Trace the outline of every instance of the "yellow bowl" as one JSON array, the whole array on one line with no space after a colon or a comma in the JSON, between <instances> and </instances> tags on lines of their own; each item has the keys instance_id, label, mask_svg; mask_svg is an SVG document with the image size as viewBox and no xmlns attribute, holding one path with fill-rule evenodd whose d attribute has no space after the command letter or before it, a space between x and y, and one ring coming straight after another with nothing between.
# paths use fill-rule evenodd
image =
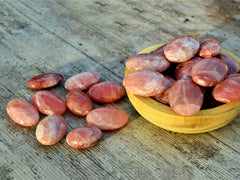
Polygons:
<instances>
[{"instance_id":1,"label":"yellow bowl","mask_svg":"<svg viewBox=\"0 0 240 180\"><path fill-rule=\"evenodd\" d=\"M224 126L230 122L237 117L240 112L240 100L235 102L227 103L217 107L205 110L201 110L196 114L194 116L186 117L179 115L173 111L170 107L160 103L157 101L151 98L138 96L131 93L127 90L127 94L131 102L134 107L139 113L139 114L147 120L156 125L167 130L176 132L185 133L199 133L208 132L219 128ZM151 52L161 46L163 44L157 44L141 51L138 54ZM231 56L240 63L240 59L236 56L223 48L221 52L227 54ZM125 76L131 72L126 68L125 71Z\"/></svg>"}]
</instances>

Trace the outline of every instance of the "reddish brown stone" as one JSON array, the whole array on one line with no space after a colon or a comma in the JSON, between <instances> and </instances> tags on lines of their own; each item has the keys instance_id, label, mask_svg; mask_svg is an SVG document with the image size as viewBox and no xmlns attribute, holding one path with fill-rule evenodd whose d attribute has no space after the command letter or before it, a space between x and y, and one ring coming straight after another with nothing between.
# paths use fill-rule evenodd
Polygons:
<instances>
[{"instance_id":1,"label":"reddish brown stone","mask_svg":"<svg viewBox=\"0 0 240 180\"><path fill-rule=\"evenodd\" d=\"M200 47L198 53L199 56L204 57L210 57L215 56L220 53L221 49L221 45L217 40L209 38L201 40L200 41Z\"/></svg>"},{"instance_id":2,"label":"reddish brown stone","mask_svg":"<svg viewBox=\"0 0 240 180\"><path fill-rule=\"evenodd\" d=\"M66 132L67 126L67 125L63 117L59 115L49 115L39 122L36 129L36 137L39 142L44 145L52 145L58 143L64 136Z\"/></svg>"},{"instance_id":3,"label":"reddish brown stone","mask_svg":"<svg viewBox=\"0 0 240 180\"><path fill-rule=\"evenodd\" d=\"M37 124L39 120L39 114L36 108L30 103L24 100L20 99L13 99L15 100L11 100L7 105L6 109L8 114L12 120L19 124L23 126L33 126Z\"/></svg>"},{"instance_id":4,"label":"reddish brown stone","mask_svg":"<svg viewBox=\"0 0 240 180\"><path fill-rule=\"evenodd\" d=\"M197 52L199 48L199 42L197 38L193 36L189 35L183 35L185 36L180 36L175 38L169 42L166 46L164 50L164 54L167 59L171 62L183 62L188 60L192 58Z\"/></svg>"},{"instance_id":5,"label":"reddish brown stone","mask_svg":"<svg viewBox=\"0 0 240 180\"><path fill-rule=\"evenodd\" d=\"M240 100L240 74L233 74L229 76L228 75L227 79L226 79L215 87L214 86L213 93L212 91L213 96L217 101L226 103L231 102L237 101Z\"/></svg>"},{"instance_id":6,"label":"reddish brown stone","mask_svg":"<svg viewBox=\"0 0 240 180\"><path fill-rule=\"evenodd\" d=\"M30 88L35 89L42 89L52 87L58 84L63 80L63 76L61 74L55 73L47 73L45 74L41 74L36 76L32 78L27 82L27 86Z\"/></svg>"},{"instance_id":7,"label":"reddish brown stone","mask_svg":"<svg viewBox=\"0 0 240 180\"><path fill-rule=\"evenodd\" d=\"M136 95L148 97L150 96L154 96L163 92L167 89L167 81L162 74L155 71L149 70L138 70L127 75L123 80L123 84L126 89L130 92Z\"/></svg>"},{"instance_id":8,"label":"reddish brown stone","mask_svg":"<svg viewBox=\"0 0 240 180\"><path fill-rule=\"evenodd\" d=\"M102 102L107 103L116 101L122 98L125 94L125 90L123 86L117 83L113 82L102 82L94 85L90 88L88 93L92 100L99 102Z\"/></svg>"},{"instance_id":9,"label":"reddish brown stone","mask_svg":"<svg viewBox=\"0 0 240 180\"><path fill-rule=\"evenodd\" d=\"M84 90L88 89L93 85L99 82L100 80L100 75L98 73L90 72L83 72L78 74L77 74L73 76L66 80L65 84L64 85L65 88L70 91L71 90Z\"/></svg>"},{"instance_id":10,"label":"reddish brown stone","mask_svg":"<svg viewBox=\"0 0 240 180\"><path fill-rule=\"evenodd\" d=\"M67 135L66 140L68 144L69 145L74 148L80 149L87 148L91 147L95 145L100 141L102 137L102 133L100 129L95 127L91 127L83 126L85 127L80 127L73 130Z\"/></svg>"},{"instance_id":11,"label":"reddish brown stone","mask_svg":"<svg viewBox=\"0 0 240 180\"><path fill-rule=\"evenodd\" d=\"M92 102L91 100L86 94L79 90L73 90L69 92L66 97L66 103L69 110L73 113L80 116L84 116L88 114L88 112L90 112L92 108Z\"/></svg>"},{"instance_id":12,"label":"reddish brown stone","mask_svg":"<svg viewBox=\"0 0 240 180\"><path fill-rule=\"evenodd\" d=\"M123 110L113 107L102 107L94 110L89 113L88 114L86 118L89 125L92 126L97 127L102 130L113 130L118 129L124 126L128 121L128 116Z\"/></svg>"},{"instance_id":13,"label":"reddish brown stone","mask_svg":"<svg viewBox=\"0 0 240 180\"><path fill-rule=\"evenodd\" d=\"M35 107L42 113L46 115L57 114L59 115L65 112L66 110L66 104L64 100L60 97L54 93L49 91L39 91L35 93L34 93L32 97L32 102Z\"/></svg>"},{"instance_id":14,"label":"reddish brown stone","mask_svg":"<svg viewBox=\"0 0 240 180\"><path fill-rule=\"evenodd\" d=\"M191 73L192 73L192 78L194 82L202 86L207 87L211 87L216 85L222 81L224 80L227 75L228 69L227 65L221 60L217 58L205 58L197 62L193 65Z\"/></svg>"},{"instance_id":15,"label":"reddish brown stone","mask_svg":"<svg viewBox=\"0 0 240 180\"><path fill-rule=\"evenodd\" d=\"M184 116L191 116L195 114L200 110L203 103L203 93L200 87L194 83L191 79L180 79L174 83L170 89L169 94L169 99L171 108L177 113Z\"/></svg>"}]
</instances>

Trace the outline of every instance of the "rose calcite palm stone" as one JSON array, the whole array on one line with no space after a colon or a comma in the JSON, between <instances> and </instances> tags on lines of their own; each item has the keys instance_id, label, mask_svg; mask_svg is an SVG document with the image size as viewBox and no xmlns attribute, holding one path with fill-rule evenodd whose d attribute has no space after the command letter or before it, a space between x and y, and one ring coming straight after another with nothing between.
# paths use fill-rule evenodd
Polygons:
<instances>
[{"instance_id":1,"label":"rose calcite palm stone","mask_svg":"<svg viewBox=\"0 0 240 180\"><path fill-rule=\"evenodd\" d=\"M198 53L199 56L204 57L211 57L215 56L219 54L221 50L221 44L216 40L211 38L208 38L200 40L200 47Z\"/></svg>"},{"instance_id":2,"label":"rose calcite palm stone","mask_svg":"<svg viewBox=\"0 0 240 180\"><path fill-rule=\"evenodd\" d=\"M84 116L88 114L92 109L92 102L90 98L84 93L80 90L72 90L71 92L70 90L66 97L66 104L69 110L73 113L80 116Z\"/></svg>"},{"instance_id":3,"label":"rose calcite palm stone","mask_svg":"<svg viewBox=\"0 0 240 180\"><path fill-rule=\"evenodd\" d=\"M237 74L233 74L229 76L222 82L216 86L214 87L213 92L212 91L213 96L217 101L226 103L231 102L237 101L240 100L240 75L239 73Z\"/></svg>"},{"instance_id":4,"label":"rose calcite palm stone","mask_svg":"<svg viewBox=\"0 0 240 180\"><path fill-rule=\"evenodd\" d=\"M83 126L85 127L80 127L73 130L68 134L66 138L67 144L73 148L80 149L88 148L93 146L95 145L101 140L102 136L102 132L99 128L93 127Z\"/></svg>"},{"instance_id":5,"label":"rose calcite palm stone","mask_svg":"<svg viewBox=\"0 0 240 180\"><path fill-rule=\"evenodd\" d=\"M126 89L130 92L136 95L143 96L147 97L154 96L163 92L167 89L167 81L162 74L155 71L149 70L139 70L128 74L123 80L123 84Z\"/></svg>"},{"instance_id":6,"label":"rose calcite palm stone","mask_svg":"<svg viewBox=\"0 0 240 180\"><path fill-rule=\"evenodd\" d=\"M127 124L128 120L128 116L123 110L113 107L103 107L95 109L89 113L88 114L86 118L89 125L95 127L97 127L102 130L115 130L120 128Z\"/></svg>"},{"instance_id":7,"label":"rose calcite palm stone","mask_svg":"<svg viewBox=\"0 0 240 180\"><path fill-rule=\"evenodd\" d=\"M196 54L198 50L200 45L198 40L196 37L189 35L185 35L183 36L179 36L170 41L166 46L164 50L164 54L167 59L171 62L182 62L186 61L190 59Z\"/></svg>"},{"instance_id":8,"label":"rose calcite palm stone","mask_svg":"<svg viewBox=\"0 0 240 180\"><path fill-rule=\"evenodd\" d=\"M35 107L30 103L28 101L20 99L16 99L12 100L8 103L6 108L7 110L8 115L10 116L12 120L19 124L23 126L32 126L36 125L39 121L39 113Z\"/></svg>"},{"instance_id":9,"label":"rose calcite palm stone","mask_svg":"<svg viewBox=\"0 0 240 180\"><path fill-rule=\"evenodd\" d=\"M52 145L58 143L64 136L66 132L67 126L66 122L62 116L58 115L49 115L39 122L36 129L36 137L39 142L44 145Z\"/></svg>"},{"instance_id":10,"label":"rose calcite palm stone","mask_svg":"<svg viewBox=\"0 0 240 180\"><path fill-rule=\"evenodd\" d=\"M46 115L57 114L59 115L62 114L66 111L66 104L64 100L56 94L52 92L48 91L39 91L35 93L34 93L32 97L32 102L35 107L42 113Z\"/></svg>"},{"instance_id":11,"label":"rose calcite palm stone","mask_svg":"<svg viewBox=\"0 0 240 180\"><path fill-rule=\"evenodd\" d=\"M91 87L88 92L91 99L95 101L100 102L107 103L116 101L122 98L125 94L125 90L123 86L117 83L113 82L102 82L97 84L96 84Z\"/></svg>"},{"instance_id":12,"label":"rose calcite palm stone","mask_svg":"<svg viewBox=\"0 0 240 180\"><path fill-rule=\"evenodd\" d=\"M88 89L93 85L99 82L100 80L100 75L98 73L92 72L84 72L77 74L69 78L65 81L64 86L67 90L84 90Z\"/></svg>"},{"instance_id":13,"label":"rose calcite palm stone","mask_svg":"<svg viewBox=\"0 0 240 180\"><path fill-rule=\"evenodd\" d=\"M27 85L29 88L36 89L42 89L52 87L58 84L63 80L63 76L61 74L55 73L47 73L45 74L41 74L34 77L29 80L28 79Z\"/></svg>"},{"instance_id":14,"label":"rose calcite palm stone","mask_svg":"<svg viewBox=\"0 0 240 180\"><path fill-rule=\"evenodd\" d=\"M203 98L204 96L202 91L201 88L190 79L186 78L187 79L181 79L175 82L171 87L169 93L169 100L171 108L177 113L184 116L191 116L195 114L200 110L203 103Z\"/></svg>"},{"instance_id":15,"label":"rose calcite palm stone","mask_svg":"<svg viewBox=\"0 0 240 180\"><path fill-rule=\"evenodd\" d=\"M224 80L227 75L228 69L227 65L220 59L211 57L212 58L205 58L201 60L200 60L193 65L191 72L193 81L199 85L206 87L210 87L215 86L219 83Z\"/></svg>"},{"instance_id":16,"label":"rose calcite palm stone","mask_svg":"<svg viewBox=\"0 0 240 180\"><path fill-rule=\"evenodd\" d=\"M160 72L161 72L165 70L170 67L170 63L164 56L164 55L153 54L149 53L144 53L146 54L140 54L130 57L126 62L126 66L130 71L134 71L143 69L147 69L154 70Z\"/></svg>"}]
</instances>

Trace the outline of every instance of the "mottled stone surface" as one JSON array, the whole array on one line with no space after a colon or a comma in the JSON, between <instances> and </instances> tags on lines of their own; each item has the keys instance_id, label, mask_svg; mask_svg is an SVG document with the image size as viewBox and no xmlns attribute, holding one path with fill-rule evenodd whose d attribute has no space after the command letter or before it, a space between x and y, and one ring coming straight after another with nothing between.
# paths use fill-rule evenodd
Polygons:
<instances>
[{"instance_id":1,"label":"mottled stone surface","mask_svg":"<svg viewBox=\"0 0 240 180\"><path fill-rule=\"evenodd\" d=\"M49 115L40 121L36 128L36 137L39 142L44 145L53 145L59 142L64 136L66 132L67 126L66 122L62 116L58 115Z\"/></svg>"},{"instance_id":2,"label":"mottled stone surface","mask_svg":"<svg viewBox=\"0 0 240 180\"><path fill-rule=\"evenodd\" d=\"M83 72L78 74L77 74L73 76L66 80L65 84L64 85L67 90L84 90L88 89L93 85L99 82L100 80L100 75L98 73L90 72Z\"/></svg>"},{"instance_id":3,"label":"mottled stone surface","mask_svg":"<svg viewBox=\"0 0 240 180\"><path fill-rule=\"evenodd\" d=\"M226 103L231 102L232 102L240 100L240 92L239 94L240 86L240 75L239 73L237 74L233 74L227 77L224 81L220 83L215 87L214 86L213 93L212 91L213 96L217 101Z\"/></svg>"},{"instance_id":4,"label":"mottled stone surface","mask_svg":"<svg viewBox=\"0 0 240 180\"><path fill-rule=\"evenodd\" d=\"M14 121L19 124L23 126L33 126L37 124L39 120L39 114L36 108L30 103L25 100L19 99L15 99L13 100L12 100L7 104L6 109L8 114L11 118Z\"/></svg>"},{"instance_id":5,"label":"mottled stone surface","mask_svg":"<svg viewBox=\"0 0 240 180\"><path fill-rule=\"evenodd\" d=\"M66 140L67 144L73 148L80 149L88 148L93 146L97 144L101 139L102 137L102 133L100 129L96 127L90 127L84 126L86 127L80 127L73 130L67 135Z\"/></svg>"},{"instance_id":6,"label":"mottled stone surface","mask_svg":"<svg viewBox=\"0 0 240 180\"><path fill-rule=\"evenodd\" d=\"M206 87L210 87L215 86L226 78L228 72L228 68L226 64L221 59L210 57L212 58L205 58L195 63L192 67L191 73L193 81L199 85Z\"/></svg>"},{"instance_id":7,"label":"mottled stone surface","mask_svg":"<svg viewBox=\"0 0 240 180\"><path fill-rule=\"evenodd\" d=\"M87 115L86 119L89 125L92 126L97 127L102 130L114 130L122 128L123 126L127 124L128 120L128 115L122 110L118 108L112 107L100 107L102 108L98 108L92 111Z\"/></svg>"},{"instance_id":8,"label":"mottled stone surface","mask_svg":"<svg viewBox=\"0 0 240 180\"><path fill-rule=\"evenodd\" d=\"M161 93L167 89L167 81L162 74L155 71L149 70L140 70L129 73L127 76L124 77L123 82L124 87L130 92L136 95L148 97L150 96L154 96Z\"/></svg>"},{"instance_id":9,"label":"mottled stone surface","mask_svg":"<svg viewBox=\"0 0 240 180\"><path fill-rule=\"evenodd\" d=\"M190 79L181 79L177 81L171 86L169 93L169 103L172 109L177 113L184 116L191 116L195 114L201 109L203 102L203 98L204 96L202 91L201 88Z\"/></svg>"},{"instance_id":10,"label":"mottled stone surface","mask_svg":"<svg viewBox=\"0 0 240 180\"><path fill-rule=\"evenodd\" d=\"M88 114L92 109L92 102L91 100L86 94L79 90L73 90L69 92L66 97L66 104L69 110L73 113L80 116L84 116Z\"/></svg>"},{"instance_id":11,"label":"mottled stone surface","mask_svg":"<svg viewBox=\"0 0 240 180\"><path fill-rule=\"evenodd\" d=\"M63 80L63 76L61 74L55 73L45 73L47 74L42 74L35 76L28 80L27 85L29 88L36 89L42 89L52 87L58 84Z\"/></svg>"},{"instance_id":12,"label":"mottled stone surface","mask_svg":"<svg viewBox=\"0 0 240 180\"><path fill-rule=\"evenodd\" d=\"M122 98L125 94L125 90L123 86L121 84L113 82L103 82L96 84L91 87L88 92L92 100L99 102L107 103L114 102Z\"/></svg>"},{"instance_id":13,"label":"mottled stone surface","mask_svg":"<svg viewBox=\"0 0 240 180\"><path fill-rule=\"evenodd\" d=\"M32 102L34 106L38 109L38 111L46 115L59 114L57 115L63 114L66 110L66 104L64 100L61 97L54 93L49 91L37 91L39 92L34 93L32 97Z\"/></svg>"}]
</instances>

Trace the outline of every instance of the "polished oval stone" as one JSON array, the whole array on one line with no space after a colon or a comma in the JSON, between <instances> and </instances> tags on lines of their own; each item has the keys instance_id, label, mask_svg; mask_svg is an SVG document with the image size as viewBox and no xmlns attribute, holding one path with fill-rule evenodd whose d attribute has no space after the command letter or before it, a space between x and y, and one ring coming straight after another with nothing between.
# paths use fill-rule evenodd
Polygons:
<instances>
[{"instance_id":1,"label":"polished oval stone","mask_svg":"<svg viewBox=\"0 0 240 180\"><path fill-rule=\"evenodd\" d=\"M161 93L167 89L167 81L162 74L155 71L149 70L139 70L128 74L123 80L123 84L126 89L127 90L132 93L136 95L148 97L150 96L154 96Z\"/></svg>"},{"instance_id":2,"label":"polished oval stone","mask_svg":"<svg viewBox=\"0 0 240 180\"><path fill-rule=\"evenodd\" d=\"M91 126L97 127L102 130L113 130L118 129L124 126L128 121L128 116L123 110L113 107L102 107L92 110L91 113L90 111L86 117L88 124Z\"/></svg>"},{"instance_id":3,"label":"polished oval stone","mask_svg":"<svg viewBox=\"0 0 240 180\"><path fill-rule=\"evenodd\" d=\"M42 89L52 87L58 84L63 80L63 76L61 74L55 73L47 73L45 74L41 74L34 77L29 80L28 79L27 85L29 88L36 89Z\"/></svg>"},{"instance_id":4,"label":"polished oval stone","mask_svg":"<svg viewBox=\"0 0 240 180\"><path fill-rule=\"evenodd\" d=\"M14 99L9 102L6 107L7 112L11 119L17 123L23 126L32 126L36 125L39 121L39 114L37 110L32 104L25 100L19 99Z\"/></svg>"},{"instance_id":5,"label":"polished oval stone","mask_svg":"<svg viewBox=\"0 0 240 180\"><path fill-rule=\"evenodd\" d=\"M57 114L59 115L62 114L66 111L66 104L64 100L56 94L52 92L48 91L39 91L35 93L34 93L32 97L32 102L35 107L42 113L46 115Z\"/></svg>"},{"instance_id":6,"label":"polished oval stone","mask_svg":"<svg viewBox=\"0 0 240 180\"><path fill-rule=\"evenodd\" d=\"M216 58L205 58L201 60L200 60L193 65L191 72L193 81L199 85L206 87L210 87L215 86L226 78L228 70L228 68L226 64L220 59Z\"/></svg>"},{"instance_id":7,"label":"polished oval stone","mask_svg":"<svg viewBox=\"0 0 240 180\"><path fill-rule=\"evenodd\" d=\"M130 57L126 62L126 68L130 70L130 71L134 71L143 69L147 69L154 70L160 72L165 71L170 66L170 62L163 56L165 55L154 54L148 53L144 53L146 54L140 54Z\"/></svg>"},{"instance_id":8,"label":"polished oval stone","mask_svg":"<svg viewBox=\"0 0 240 180\"><path fill-rule=\"evenodd\" d=\"M198 40L196 37L189 35L182 35L184 36L179 36L170 41L166 46L164 50L164 54L167 59L171 62L182 62L186 61L190 59L196 54L198 50L200 45Z\"/></svg>"},{"instance_id":9,"label":"polished oval stone","mask_svg":"<svg viewBox=\"0 0 240 180\"><path fill-rule=\"evenodd\" d=\"M107 103L116 101L122 98L125 94L125 90L123 86L117 83L113 82L102 82L94 85L90 88L88 93L92 100L99 102Z\"/></svg>"},{"instance_id":10,"label":"polished oval stone","mask_svg":"<svg viewBox=\"0 0 240 180\"><path fill-rule=\"evenodd\" d=\"M210 57L215 56L219 54L221 50L221 44L216 40L211 38L208 38L200 40L200 47L198 53L199 56L204 57Z\"/></svg>"},{"instance_id":11,"label":"polished oval stone","mask_svg":"<svg viewBox=\"0 0 240 180\"><path fill-rule=\"evenodd\" d=\"M91 147L95 145L100 141L102 137L102 133L100 129L95 127L91 127L85 126L84 127L80 127L73 130L67 135L66 140L67 144L72 147L75 148L80 149L87 148Z\"/></svg>"},{"instance_id":12,"label":"polished oval stone","mask_svg":"<svg viewBox=\"0 0 240 180\"><path fill-rule=\"evenodd\" d=\"M88 114L88 112L90 112L92 108L92 102L91 100L86 94L79 90L73 90L69 92L66 97L66 103L69 110L73 113L80 116L84 116Z\"/></svg>"},{"instance_id":13,"label":"polished oval stone","mask_svg":"<svg viewBox=\"0 0 240 180\"><path fill-rule=\"evenodd\" d=\"M171 87L169 93L169 100L171 108L177 113L184 116L191 116L195 114L200 110L203 103L203 100L204 96L202 91L200 87L191 80L192 79L181 79L175 82Z\"/></svg>"},{"instance_id":14,"label":"polished oval stone","mask_svg":"<svg viewBox=\"0 0 240 180\"><path fill-rule=\"evenodd\" d=\"M100 75L98 73L92 72L84 72L77 74L67 79L64 85L64 87L68 90L84 90L88 89L93 85L99 82L100 80Z\"/></svg>"},{"instance_id":15,"label":"polished oval stone","mask_svg":"<svg viewBox=\"0 0 240 180\"><path fill-rule=\"evenodd\" d=\"M66 122L62 116L58 115L50 115L41 120L37 126L36 131L36 137L39 142L44 145L52 145L58 143L64 136L66 132L67 126Z\"/></svg>"},{"instance_id":16,"label":"polished oval stone","mask_svg":"<svg viewBox=\"0 0 240 180\"><path fill-rule=\"evenodd\" d=\"M240 75L239 73L237 74L233 74L229 76L222 82L216 86L214 87L213 92L212 91L213 96L217 101L226 103L231 102L237 101L240 100Z\"/></svg>"}]
</instances>

